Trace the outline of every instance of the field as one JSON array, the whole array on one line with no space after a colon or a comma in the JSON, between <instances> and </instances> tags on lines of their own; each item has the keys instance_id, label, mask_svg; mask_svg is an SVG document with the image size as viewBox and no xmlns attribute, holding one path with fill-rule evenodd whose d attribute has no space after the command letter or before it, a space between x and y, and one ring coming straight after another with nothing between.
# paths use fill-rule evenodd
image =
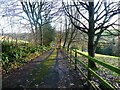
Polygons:
<instances>
[{"instance_id":1,"label":"field","mask_svg":"<svg viewBox=\"0 0 120 90\"><path fill-rule=\"evenodd\" d=\"M94 71L97 73L103 78L117 88L120 88L120 84L119 86L120 80L120 75L114 72L113 72L110 70L100 65L96 64L98 69L99 70ZM95 54L95 57L96 59L111 65L115 67L120 68L120 57L105 55L99 54ZM80 61L81 59L84 63L88 64L88 60L82 56L80 56ZM88 55L88 53L87 52L83 52L78 50L78 52L82 53L86 55ZM96 82L100 82L95 78L93 79L96 79Z\"/></svg>"},{"instance_id":2,"label":"field","mask_svg":"<svg viewBox=\"0 0 120 90\"><path fill-rule=\"evenodd\" d=\"M120 59L120 57L112 56L99 54L95 54L95 58L100 60L101 61L102 61L111 65L115 66L116 67L120 67L119 65ZM88 53L87 52L77 51L86 55L88 55Z\"/></svg>"}]
</instances>

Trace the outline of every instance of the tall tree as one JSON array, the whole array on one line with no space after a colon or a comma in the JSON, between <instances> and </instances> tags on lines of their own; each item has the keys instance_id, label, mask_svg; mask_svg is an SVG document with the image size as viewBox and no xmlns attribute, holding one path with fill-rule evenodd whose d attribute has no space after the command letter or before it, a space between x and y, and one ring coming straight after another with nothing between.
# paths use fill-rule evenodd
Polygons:
<instances>
[{"instance_id":1,"label":"tall tree","mask_svg":"<svg viewBox=\"0 0 120 90\"><path fill-rule=\"evenodd\" d=\"M69 33L69 29L68 26L69 28L68 22L69 24L67 17L65 15L65 27L64 25L65 28L63 32L64 34L64 38L63 42L64 40L63 44L63 48L65 48L68 38Z\"/></svg>"},{"instance_id":2,"label":"tall tree","mask_svg":"<svg viewBox=\"0 0 120 90\"><path fill-rule=\"evenodd\" d=\"M113 28L115 24L116 25L117 25L116 23L118 19L112 22L109 21L113 18L113 17L119 13L120 13L120 9L118 8L119 4L119 2L112 2L108 3L107 1L103 0L97 1L97 2L95 5L94 0L90 1L92 2L87 1L77 0L77 2L74 1L76 0L72 0L72 4L65 4L67 3L63 2L63 8L66 14L70 19L73 25L78 29L83 32L87 34L88 38L88 52L89 56L94 57L95 55L95 53L96 47L101 36L104 31L108 30L108 28L112 26ZM76 18L75 16L70 13L69 8L73 8L71 7L75 7L79 15L82 19L81 21L80 18ZM96 66L94 62L89 60L89 62L88 66L91 68L96 68ZM77 21L79 24L74 23L74 21Z\"/></svg>"},{"instance_id":3,"label":"tall tree","mask_svg":"<svg viewBox=\"0 0 120 90\"><path fill-rule=\"evenodd\" d=\"M48 24L43 25L43 45L49 46L52 41L54 41L55 37L55 29L51 26L52 25L48 23Z\"/></svg>"},{"instance_id":4,"label":"tall tree","mask_svg":"<svg viewBox=\"0 0 120 90\"><path fill-rule=\"evenodd\" d=\"M31 25L33 36L34 34L35 42L41 45L43 45L43 33L42 26L45 24L49 23L49 21L53 18L52 14L53 15L52 11L53 13L52 8L53 8L55 3L53 2L46 2L45 0L41 0L38 2L22 2L21 1L22 7L28 18Z\"/></svg>"},{"instance_id":5,"label":"tall tree","mask_svg":"<svg viewBox=\"0 0 120 90\"><path fill-rule=\"evenodd\" d=\"M75 38L77 34L77 28L75 28L75 26L70 22L72 21L67 21L66 15L65 17L65 40L63 46L64 48L66 43L67 44L67 48L69 48L72 42ZM73 6L73 8L70 8L69 10L71 14L72 15L76 17L77 19L78 15L76 12L76 10ZM77 22L75 21L73 22L77 24ZM68 20L70 20L69 17Z\"/></svg>"}]
</instances>

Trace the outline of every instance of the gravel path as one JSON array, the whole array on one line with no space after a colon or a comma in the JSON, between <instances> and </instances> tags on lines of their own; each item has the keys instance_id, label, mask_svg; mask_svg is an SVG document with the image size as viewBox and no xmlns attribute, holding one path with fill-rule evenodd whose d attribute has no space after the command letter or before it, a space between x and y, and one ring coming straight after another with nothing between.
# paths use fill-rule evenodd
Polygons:
<instances>
[{"instance_id":1,"label":"gravel path","mask_svg":"<svg viewBox=\"0 0 120 90\"><path fill-rule=\"evenodd\" d=\"M40 56L36 58L33 60L32 60L23 66L18 69L17 69L13 72L8 75L2 75L2 88L29 88L29 86L28 86L31 81L29 83L29 77L32 76L32 72L33 70L37 72L35 73L38 73L36 69L40 69L36 67L36 64L40 63L46 60L46 58L48 58L52 52L54 50L50 50L50 51L44 53ZM33 79L34 81L34 78Z\"/></svg>"},{"instance_id":2,"label":"gravel path","mask_svg":"<svg viewBox=\"0 0 120 90\"><path fill-rule=\"evenodd\" d=\"M81 78L81 77L77 71L75 71L73 66L71 66L71 65L68 61L66 57L60 49L57 49L57 52L56 57L54 61L53 66L51 69L49 69L48 73L44 76L42 80L42 85L41 83L40 87L45 88L81 88L81 89L85 88L83 85L84 81L83 83L83 78Z\"/></svg>"},{"instance_id":3,"label":"gravel path","mask_svg":"<svg viewBox=\"0 0 120 90\"><path fill-rule=\"evenodd\" d=\"M56 52L56 57L51 61L53 62L49 64L51 65L45 66L44 63L45 63L49 61L50 60L47 60L48 57L53 54L53 50L51 50L48 52L47 52L31 61L20 68L13 72L8 75L3 75L3 83L2 81L3 88L78 88L85 89L85 86L82 84L85 83L84 80L77 71L74 70L74 66L71 65L68 61L66 57L63 52L59 49L57 49ZM46 67L50 67L48 68L46 70Z\"/></svg>"}]
</instances>

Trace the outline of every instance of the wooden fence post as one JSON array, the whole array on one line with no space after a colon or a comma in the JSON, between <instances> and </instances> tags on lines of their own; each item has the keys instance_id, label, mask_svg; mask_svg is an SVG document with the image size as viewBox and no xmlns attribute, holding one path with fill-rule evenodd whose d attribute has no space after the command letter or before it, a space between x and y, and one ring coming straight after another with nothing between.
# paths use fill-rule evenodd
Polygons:
<instances>
[{"instance_id":1,"label":"wooden fence post","mask_svg":"<svg viewBox=\"0 0 120 90\"><path fill-rule=\"evenodd\" d=\"M77 70L77 62L76 57L77 59L77 53L75 49L75 70Z\"/></svg>"}]
</instances>

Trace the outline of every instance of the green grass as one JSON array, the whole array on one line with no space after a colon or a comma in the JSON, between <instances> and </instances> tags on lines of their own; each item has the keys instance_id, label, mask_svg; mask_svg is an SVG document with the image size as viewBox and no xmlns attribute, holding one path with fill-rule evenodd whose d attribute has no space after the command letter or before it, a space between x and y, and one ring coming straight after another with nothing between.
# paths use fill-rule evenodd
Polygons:
<instances>
[{"instance_id":1,"label":"green grass","mask_svg":"<svg viewBox=\"0 0 120 90\"><path fill-rule=\"evenodd\" d=\"M96 72L104 79L108 82L113 84L113 86L117 86L114 84L117 83L117 84L120 83L120 75L119 74L108 69L103 66L100 65L96 63L96 64L98 68L98 70ZM101 61L113 66L117 68L119 68L120 66L120 57L105 55L99 54L95 54L95 58ZM82 63L83 62L85 63L83 64L88 64L88 60L86 59L82 59L85 58L81 56ZM88 55L88 52L84 52L77 50L77 51L86 55ZM112 77L112 79L109 78ZM113 81L114 83L112 83Z\"/></svg>"},{"instance_id":2,"label":"green grass","mask_svg":"<svg viewBox=\"0 0 120 90\"><path fill-rule=\"evenodd\" d=\"M104 57L109 58L118 59L118 57L114 56L105 55L99 54L95 54L95 57ZM77 50L77 51L86 55L88 55L88 52L83 52L79 50Z\"/></svg>"},{"instance_id":3,"label":"green grass","mask_svg":"<svg viewBox=\"0 0 120 90\"><path fill-rule=\"evenodd\" d=\"M120 57L112 56L99 54L95 54L95 58L106 63L116 67L119 68L119 66L120 58L119 60ZM108 75L112 75L114 77L118 78L119 76L117 73L113 72L112 71L107 69L108 68L105 68L102 66L98 64L96 64L100 71L100 72L104 73L105 71ZM78 52L82 53L86 55L88 55L88 52L83 52L78 50ZM83 61L84 63L84 60ZM118 79L118 81L119 81L119 80ZM115 80L115 82L116 82L116 81Z\"/></svg>"},{"instance_id":4,"label":"green grass","mask_svg":"<svg viewBox=\"0 0 120 90\"><path fill-rule=\"evenodd\" d=\"M120 78L120 75L119 74L108 69L103 66L100 65L96 63L96 64L98 68L99 69L94 72L96 72L104 79L110 83L114 82L115 83L120 83L119 76ZM120 67L119 65L120 63L120 57L105 55L99 54L95 54L95 58L98 60L111 65L118 68ZM77 56L79 56L79 60L82 61L86 66L88 63L88 59L83 56L79 55ZM79 50L76 51L79 52L83 54L88 55L88 52L83 52ZM72 52L73 55L76 53ZM109 78L112 77L112 79Z\"/></svg>"},{"instance_id":5,"label":"green grass","mask_svg":"<svg viewBox=\"0 0 120 90\"><path fill-rule=\"evenodd\" d=\"M95 54L95 58L99 60L114 66L116 67L120 66L118 65L120 61L119 60L120 57L112 56L99 54ZM86 55L88 55L88 52L83 52L79 50L77 50L77 51Z\"/></svg>"}]
</instances>

